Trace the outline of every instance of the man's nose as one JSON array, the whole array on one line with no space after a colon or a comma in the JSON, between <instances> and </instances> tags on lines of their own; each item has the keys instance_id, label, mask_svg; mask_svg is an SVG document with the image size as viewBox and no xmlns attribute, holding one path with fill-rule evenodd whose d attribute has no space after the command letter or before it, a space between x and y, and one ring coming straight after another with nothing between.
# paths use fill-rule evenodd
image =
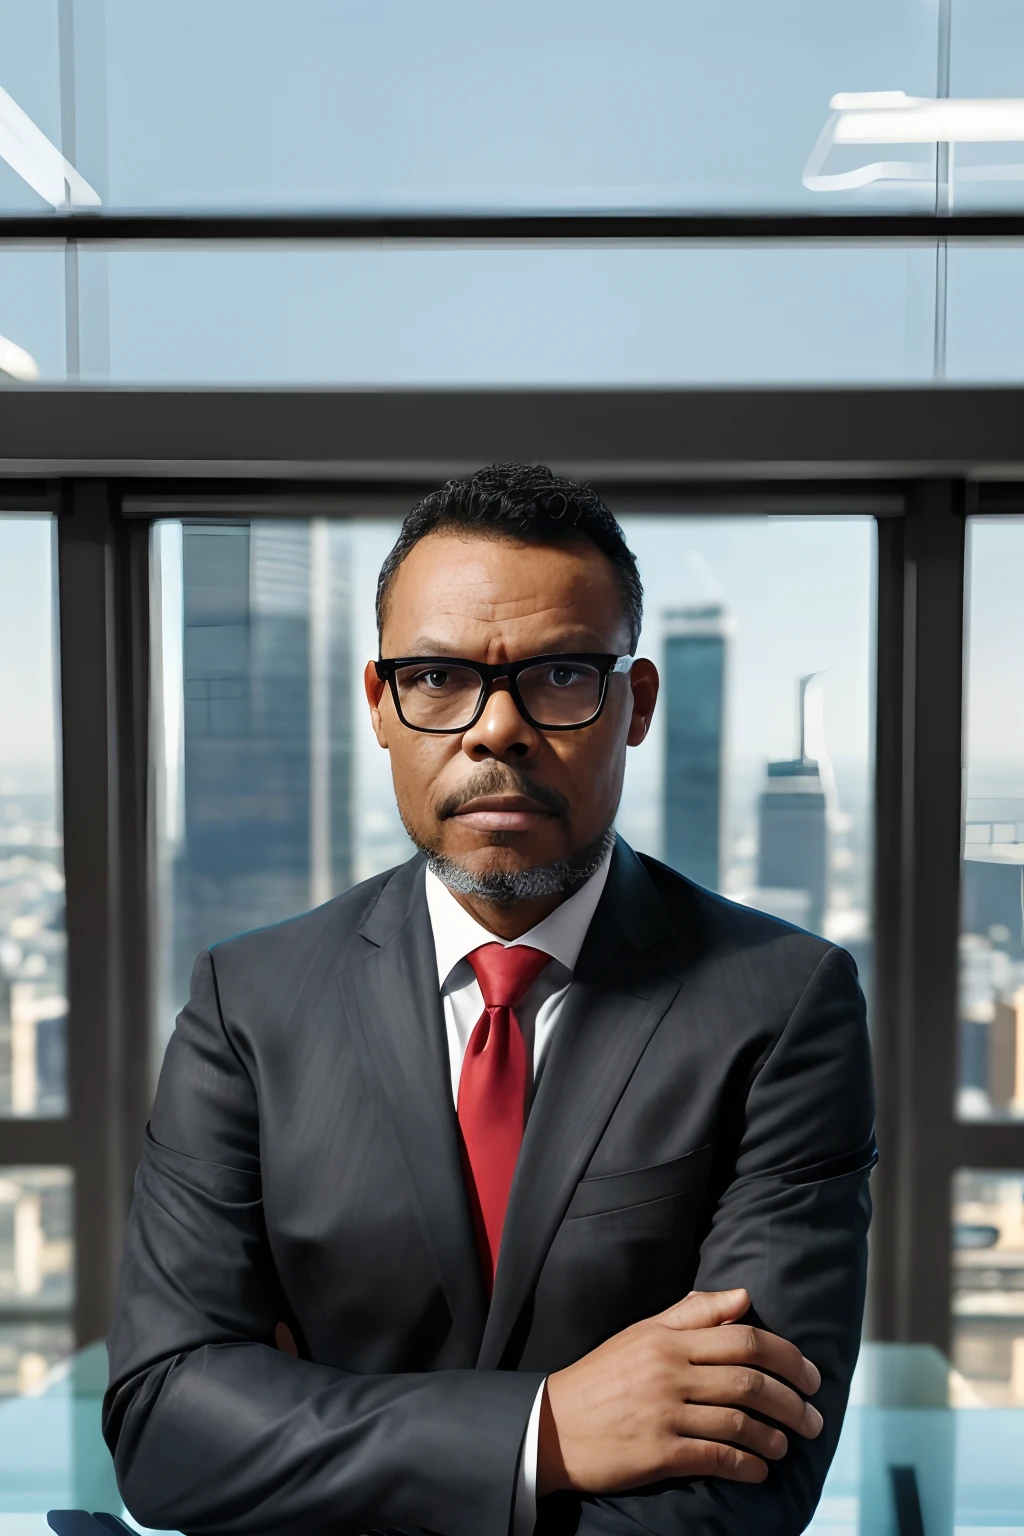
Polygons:
<instances>
[{"instance_id":1,"label":"man's nose","mask_svg":"<svg viewBox=\"0 0 1024 1536\"><path fill-rule=\"evenodd\" d=\"M499 683L490 694L480 718L463 736L462 747L465 753L477 761L489 758L522 760L535 754L540 743L539 733L521 714L507 685L503 686Z\"/></svg>"}]
</instances>

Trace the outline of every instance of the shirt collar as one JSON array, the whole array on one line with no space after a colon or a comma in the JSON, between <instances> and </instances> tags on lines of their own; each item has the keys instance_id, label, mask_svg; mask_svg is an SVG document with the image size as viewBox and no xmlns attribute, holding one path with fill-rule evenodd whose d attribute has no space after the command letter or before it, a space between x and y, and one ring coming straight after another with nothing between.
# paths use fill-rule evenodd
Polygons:
<instances>
[{"instance_id":1,"label":"shirt collar","mask_svg":"<svg viewBox=\"0 0 1024 1536\"><path fill-rule=\"evenodd\" d=\"M610 850L598 868L583 886L533 928L519 938L508 942L483 927L459 903L429 867L426 872L426 897L433 933L438 972L439 986L443 987L454 967L474 950L484 944L498 942L510 947L514 945L530 946L550 955L570 971L574 969L588 929L607 880L611 858Z\"/></svg>"}]
</instances>

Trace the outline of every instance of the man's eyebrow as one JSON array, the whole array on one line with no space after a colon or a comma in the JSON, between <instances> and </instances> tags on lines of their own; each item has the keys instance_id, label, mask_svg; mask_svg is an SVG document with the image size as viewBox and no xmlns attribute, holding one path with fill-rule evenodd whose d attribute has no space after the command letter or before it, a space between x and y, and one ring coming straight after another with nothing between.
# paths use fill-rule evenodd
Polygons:
<instances>
[{"instance_id":1,"label":"man's eyebrow","mask_svg":"<svg viewBox=\"0 0 1024 1536\"><path fill-rule=\"evenodd\" d=\"M421 636L409 642L409 649L403 653L410 656L458 656L462 653L454 648L451 643L429 636Z\"/></svg>"}]
</instances>

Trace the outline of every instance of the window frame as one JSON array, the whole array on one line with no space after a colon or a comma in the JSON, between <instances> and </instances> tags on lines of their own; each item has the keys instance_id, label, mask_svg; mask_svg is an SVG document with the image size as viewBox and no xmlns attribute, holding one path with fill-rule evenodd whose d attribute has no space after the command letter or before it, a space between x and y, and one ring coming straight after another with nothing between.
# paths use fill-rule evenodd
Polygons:
<instances>
[{"instance_id":1,"label":"window frame","mask_svg":"<svg viewBox=\"0 0 1024 1536\"><path fill-rule=\"evenodd\" d=\"M73 1167L76 1181L76 1337L81 1345L105 1332L148 1099L151 990L152 794L149 757L149 554L151 525L161 518L395 517L438 481L498 457L537 460L594 484L614 508L647 513L874 515L878 532L875 655L875 1042L881 1158L876 1175L868 1333L875 1338L950 1346L950 1180L954 1169L1024 1167L1024 1124L959 1123L954 1114L959 916L965 533L970 512L1018 514L1024 507L1018 436L1024 389L624 390L531 391L153 390L10 388L0 423L0 510L51 510L57 514L68 942L69 1116L65 1121L0 1121L0 1164L59 1163Z\"/></svg>"}]
</instances>

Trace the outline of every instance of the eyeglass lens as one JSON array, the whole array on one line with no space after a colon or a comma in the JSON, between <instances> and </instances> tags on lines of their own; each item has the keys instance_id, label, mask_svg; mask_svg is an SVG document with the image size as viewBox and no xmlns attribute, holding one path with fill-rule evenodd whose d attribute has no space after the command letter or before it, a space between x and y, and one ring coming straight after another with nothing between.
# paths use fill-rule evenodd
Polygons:
<instances>
[{"instance_id":1,"label":"eyeglass lens","mask_svg":"<svg viewBox=\"0 0 1024 1536\"><path fill-rule=\"evenodd\" d=\"M480 673L466 666L439 667L412 664L396 669L395 680L403 715L410 725L424 729L451 730L467 727L477 710L484 685ZM601 699L601 672L592 665L568 660L564 662L546 662L523 670L518 677L518 687L527 712L539 726L566 726L586 723L598 710Z\"/></svg>"}]
</instances>

